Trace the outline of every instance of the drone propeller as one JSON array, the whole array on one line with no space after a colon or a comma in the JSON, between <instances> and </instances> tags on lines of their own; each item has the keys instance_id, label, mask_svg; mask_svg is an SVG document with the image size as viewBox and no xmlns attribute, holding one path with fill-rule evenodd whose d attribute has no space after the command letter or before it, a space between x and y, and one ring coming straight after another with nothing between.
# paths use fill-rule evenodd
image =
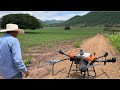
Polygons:
<instances>
[{"instance_id":1,"label":"drone propeller","mask_svg":"<svg viewBox=\"0 0 120 90\"><path fill-rule=\"evenodd\" d=\"M50 60L46 63L50 64L54 64L61 61L62 60Z\"/></svg>"},{"instance_id":2,"label":"drone propeller","mask_svg":"<svg viewBox=\"0 0 120 90\"><path fill-rule=\"evenodd\" d=\"M108 52L103 50L102 50L102 52Z\"/></svg>"},{"instance_id":3,"label":"drone propeller","mask_svg":"<svg viewBox=\"0 0 120 90\"><path fill-rule=\"evenodd\" d=\"M62 50L55 50L55 52L60 52Z\"/></svg>"}]
</instances>

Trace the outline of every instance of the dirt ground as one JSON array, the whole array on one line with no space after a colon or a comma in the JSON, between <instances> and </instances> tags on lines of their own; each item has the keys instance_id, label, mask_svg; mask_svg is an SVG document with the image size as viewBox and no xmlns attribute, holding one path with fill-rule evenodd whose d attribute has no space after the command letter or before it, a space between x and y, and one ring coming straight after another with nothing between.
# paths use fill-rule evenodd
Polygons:
<instances>
[{"instance_id":1,"label":"dirt ground","mask_svg":"<svg viewBox=\"0 0 120 90\"><path fill-rule=\"evenodd\" d=\"M66 60L55 64L54 67L54 75L52 75L52 65L44 65L48 60L52 59L56 60L60 60L66 57L67 56L59 54L55 52L48 52L45 54L37 53L29 54L33 56L32 61L33 62L29 65L28 66L28 70L30 71L30 75L26 78L23 79L79 79L84 77L78 72L74 71L71 71L70 73L70 77L68 77L68 73L70 68L71 62L70 60ZM98 56L102 56L104 53L104 51L107 51L109 54L107 58L111 58L117 55L114 48L112 46L108 39L103 36L99 34L95 36L84 41L80 48L74 48L73 46L69 45L59 46L61 47L56 48L56 50L62 50L68 54L72 52L72 53L76 54L79 53L80 49L82 49L86 52L93 54L95 51L97 57ZM97 63L95 64L101 64L97 66L95 66L96 74L97 74L95 78L94 76L94 79L120 79L120 68L119 57L117 57L118 62L112 63L106 63L106 65L105 65L102 63L95 62ZM74 63L72 69L76 68L75 67L75 64ZM92 75L92 70L91 73Z\"/></svg>"}]
</instances>

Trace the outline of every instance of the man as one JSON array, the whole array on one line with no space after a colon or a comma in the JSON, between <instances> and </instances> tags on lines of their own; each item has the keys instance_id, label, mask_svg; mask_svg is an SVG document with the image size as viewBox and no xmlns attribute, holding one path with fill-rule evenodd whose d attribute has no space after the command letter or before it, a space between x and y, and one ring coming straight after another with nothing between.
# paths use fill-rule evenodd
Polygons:
<instances>
[{"instance_id":1,"label":"man","mask_svg":"<svg viewBox=\"0 0 120 90\"><path fill-rule=\"evenodd\" d=\"M7 24L6 27L6 29L2 30L0 30L0 32L6 32L5 35L4 34L1 38L0 36L0 74L3 78L7 79L11 79L15 78L17 79L21 79L23 78L22 73L26 74L25 75L26 78L29 74L29 73L22 59L21 50L20 44L17 38L16 38L18 34L24 34L24 30L18 28L18 25L14 24Z\"/></svg>"}]
</instances>

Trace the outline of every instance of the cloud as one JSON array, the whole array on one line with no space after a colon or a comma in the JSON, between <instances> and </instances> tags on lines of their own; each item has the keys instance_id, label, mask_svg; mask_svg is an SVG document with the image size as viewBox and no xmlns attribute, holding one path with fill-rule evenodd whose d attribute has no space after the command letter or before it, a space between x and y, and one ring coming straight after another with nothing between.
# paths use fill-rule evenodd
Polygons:
<instances>
[{"instance_id":1,"label":"cloud","mask_svg":"<svg viewBox=\"0 0 120 90\"><path fill-rule=\"evenodd\" d=\"M3 15L11 14L24 13L25 14L26 13L36 17L37 18L44 21L45 20L50 20L54 19L59 20L65 20L69 19L74 16L77 15L84 15L90 11L0 11L0 17L5 16Z\"/></svg>"},{"instance_id":2,"label":"cloud","mask_svg":"<svg viewBox=\"0 0 120 90\"><path fill-rule=\"evenodd\" d=\"M44 20L48 20L55 19L53 18L57 15L58 11L43 11L45 12L38 11L40 12L35 13L37 12L33 12L35 17L39 18L38 19Z\"/></svg>"},{"instance_id":3,"label":"cloud","mask_svg":"<svg viewBox=\"0 0 120 90\"><path fill-rule=\"evenodd\" d=\"M59 20L67 20L76 15L77 14L69 14L65 15L59 16L54 17L54 19Z\"/></svg>"},{"instance_id":4,"label":"cloud","mask_svg":"<svg viewBox=\"0 0 120 90\"><path fill-rule=\"evenodd\" d=\"M67 20L76 15L84 15L90 11L47 11L45 12L44 12L38 15L37 13L35 16L42 20L50 20L54 19L59 20Z\"/></svg>"}]
</instances>

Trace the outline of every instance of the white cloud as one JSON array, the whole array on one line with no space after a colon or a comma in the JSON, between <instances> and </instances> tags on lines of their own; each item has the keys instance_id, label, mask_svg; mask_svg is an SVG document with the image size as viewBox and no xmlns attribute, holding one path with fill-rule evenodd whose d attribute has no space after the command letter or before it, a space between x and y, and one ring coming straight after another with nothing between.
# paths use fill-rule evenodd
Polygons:
<instances>
[{"instance_id":1,"label":"white cloud","mask_svg":"<svg viewBox=\"0 0 120 90\"><path fill-rule=\"evenodd\" d=\"M34 16L39 19L44 21L45 20L50 20L54 19L59 20L65 20L69 19L74 16L77 15L83 15L89 12L90 11L0 11L0 17L1 17L8 14L22 13L25 13L23 14L27 13L33 16Z\"/></svg>"},{"instance_id":2,"label":"white cloud","mask_svg":"<svg viewBox=\"0 0 120 90\"><path fill-rule=\"evenodd\" d=\"M46 20L55 19L53 18L57 15L58 11L43 11L45 12L38 11L40 12L34 13L34 16L38 18L39 19L44 20Z\"/></svg>"},{"instance_id":3,"label":"white cloud","mask_svg":"<svg viewBox=\"0 0 120 90\"><path fill-rule=\"evenodd\" d=\"M68 15L58 16L54 17L54 19L59 20L67 20L76 15L74 14L66 14Z\"/></svg>"}]
</instances>

